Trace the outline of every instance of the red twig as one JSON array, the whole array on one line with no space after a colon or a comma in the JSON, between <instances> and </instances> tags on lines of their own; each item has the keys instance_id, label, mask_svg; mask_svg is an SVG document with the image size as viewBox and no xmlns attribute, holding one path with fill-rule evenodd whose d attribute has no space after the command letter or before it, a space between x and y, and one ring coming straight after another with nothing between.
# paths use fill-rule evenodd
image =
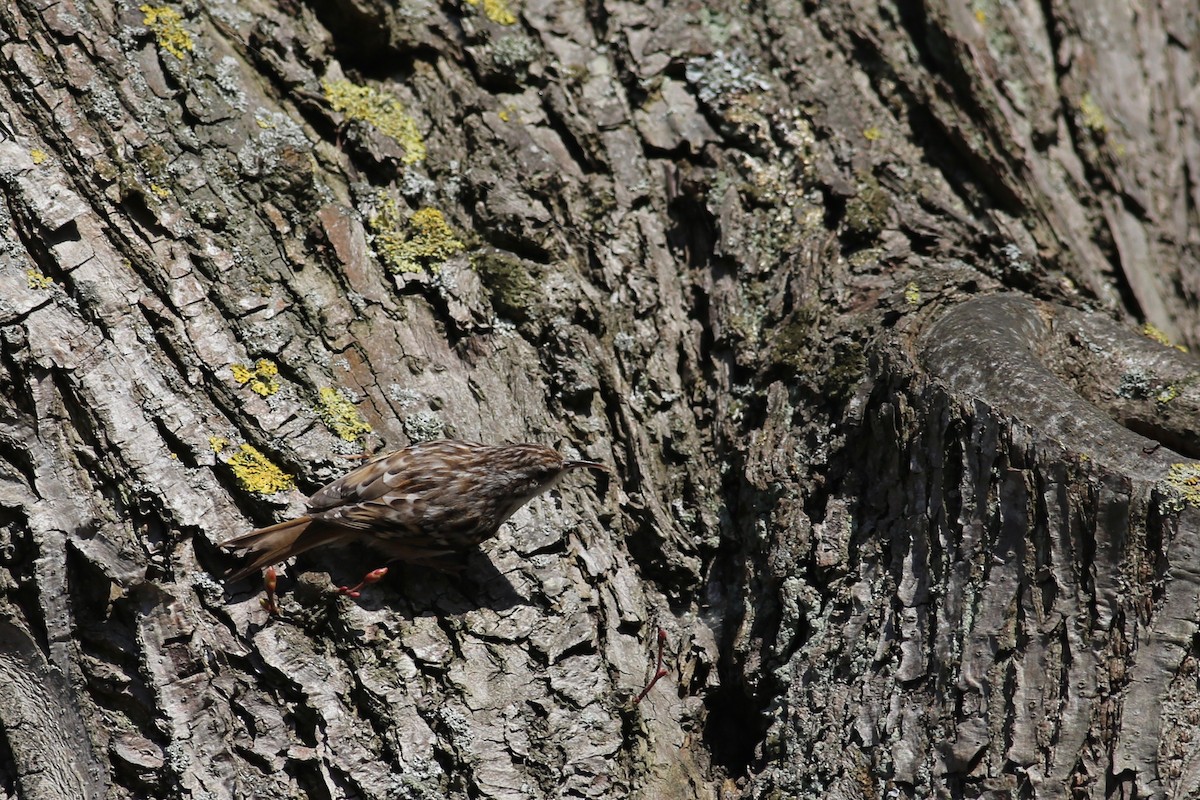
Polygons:
<instances>
[{"instance_id":1,"label":"red twig","mask_svg":"<svg viewBox=\"0 0 1200 800\"><path fill-rule=\"evenodd\" d=\"M352 598L356 598L360 597L360 591L365 585L377 582L383 578L388 572L388 567L382 567L367 573L359 583L352 587L342 586L338 588L338 592L347 595Z\"/></svg>"},{"instance_id":2,"label":"red twig","mask_svg":"<svg viewBox=\"0 0 1200 800\"><path fill-rule=\"evenodd\" d=\"M668 670L663 667L664 648L667 640L667 635L664 629L659 628L657 635L657 657L655 673L642 691L633 701L633 705L639 704L648 694L653 687L660 679L668 674Z\"/></svg>"}]
</instances>

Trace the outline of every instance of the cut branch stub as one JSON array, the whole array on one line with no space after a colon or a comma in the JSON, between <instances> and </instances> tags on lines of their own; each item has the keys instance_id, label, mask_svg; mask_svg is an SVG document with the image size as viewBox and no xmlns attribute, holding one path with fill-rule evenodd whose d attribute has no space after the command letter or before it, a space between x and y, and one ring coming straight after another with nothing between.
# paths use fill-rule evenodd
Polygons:
<instances>
[{"instance_id":1,"label":"cut branch stub","mask_svg":"<svg viewBox=\"0 0 1200 800\"><path fill-rule=\"evenodd\" d=\"M1016 295L994 295L967 301L945 314L921 338L922 364L957 396L976 398L1073 452L1094 459L1128 475L1162 478L1164 466L1182 459L1177 455L1149 452L1161 444L1189 456L1200 456L1200 440L1196 426L1200 419L1200 362L1178 349L1134 332L1101 315L1032 301Z\"/></svg>"},{"instance_id":2,"label":"cut branch stub","mask_svg":"<svg viewBox=\"0 0 1200 800\"><path fill-rule=\"evenodd\" d=\"M896 677L921 688L901 695L904 718L921 709L926 724L892 732L895 778L917 784L922 766L994 789L1028 781L1036 796L1057 797L1085 785L1098 797L1118 786L1137 796L1195 796L1200 778L1186 743L1200 734L1200 689L1195 678L1200 517L1194 505L1196 434L1199 365L1193 358L1098 315L1008 295L972 299L948 311L919 338L920 361L933 379L912 402L925 409L912 439L897 430L906 512L870 525L871 504L864 504L865 529L887 529L891 548L889 568L900 605Z\"/></svg>"}]
</instances>

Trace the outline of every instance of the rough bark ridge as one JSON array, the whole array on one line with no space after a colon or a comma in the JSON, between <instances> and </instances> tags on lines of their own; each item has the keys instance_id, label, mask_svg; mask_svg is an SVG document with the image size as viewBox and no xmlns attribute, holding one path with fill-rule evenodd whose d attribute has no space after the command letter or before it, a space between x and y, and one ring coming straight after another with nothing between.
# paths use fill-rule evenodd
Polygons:
<instances>
[{"instance_id":1,"label":"rough bark ridge","mask_svg":"<svg viewBox=\"0 0 1200 800\"><path fill-rule=\"evenodd\" d=\"M499 0L149 5L11 0L0 12L0 562L0 793L25 797L531 797L1188 796L1200 782L1189 744L1200 734L1196 656L1195 363L1130 331L1129 321L1151 321L1160 337L1197 344L1197 23L1194 4L973 4L514 2ZM355 604L329 590L373 564L363 552L312 553L290 572L283 618L269 621L249 586L222 587L215 577L233 564L213 543L300 510L301 494L351 468L362 450L439 436L538 441L615 465L613 480L574 481L523 511L454 578L403 568ZM660 626L672 675L635 708L628 702L650 676Z\"/></svg>"}]
</instances>

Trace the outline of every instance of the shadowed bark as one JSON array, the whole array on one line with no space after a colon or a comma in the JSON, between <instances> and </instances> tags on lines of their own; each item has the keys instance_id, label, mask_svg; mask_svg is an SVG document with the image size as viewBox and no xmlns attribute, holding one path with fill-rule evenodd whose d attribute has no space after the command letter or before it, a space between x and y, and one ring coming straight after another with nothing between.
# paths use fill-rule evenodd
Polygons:
<instances>
[{"instance_id":1,"label":"shadowed bark","mask_svg":"<svg viewBox=\"0 0 1200 800\"><path fill-rule=\"evenodd\" d=\"M1197 10L1190 5L745 3L357 2L149 5L12 0L0 15L0 661L0 794L41 797L1185 797L1200 791L1197 655L1197 362L1168 343L1197 344ZM402 565L355 603L332 590L380 564L367 550L311 551L286 570L279 619L264 613L255 582L220 583L237 561L215 543L303 511L303 498L374 452L440 436L539 443L614 466L614 476L576 476L522 510L454 576ZM660 628L669 674L634 706L653 673Z\"/></svg>"}]
</instances>

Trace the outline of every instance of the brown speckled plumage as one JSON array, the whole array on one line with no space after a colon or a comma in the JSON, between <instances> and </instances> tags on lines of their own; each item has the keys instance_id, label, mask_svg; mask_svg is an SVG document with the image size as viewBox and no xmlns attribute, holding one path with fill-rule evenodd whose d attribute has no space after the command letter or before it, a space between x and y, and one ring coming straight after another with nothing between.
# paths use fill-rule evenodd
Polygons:
<instances>
[{"instance_id":1,"label":"brown speckled plumage","mask_svg":"<svg viewBox=\"0 0 1200 800\"><path fill-rule=\"evenodd\" d=\"M536 444L487 445L455 440L423 442L374 459L312 494L307 515L227 540L222 545L254 556L250 563L230 576L232 581L316 547L362 539L395 560L427 561L466 549L495 535L500 526L522 505L553 486L565 473L578 468L608 470L598 462L565 460L554 449Z\"/></svg>"}]
</instances>

